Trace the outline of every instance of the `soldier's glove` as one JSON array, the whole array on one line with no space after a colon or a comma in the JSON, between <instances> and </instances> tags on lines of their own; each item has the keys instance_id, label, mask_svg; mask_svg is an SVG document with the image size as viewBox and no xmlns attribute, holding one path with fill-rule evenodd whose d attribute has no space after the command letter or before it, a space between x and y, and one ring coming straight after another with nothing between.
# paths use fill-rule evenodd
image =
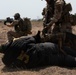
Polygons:
<instances>
[{"instance_id":1,"label":"soldier's glove","mask_svg":"<svg viewBox=\"0 0 76 75\"><path fill-rule=\"evenodd\" d=\"M55 23L52 21L48 23L46 28L49 28Z\"/></svg>"},{"instance_id":2,"label":"soldier's glove","mask_svg":"<svg viewBox=\"0 0 76 75\"><path fill-rule=\"evenodd\" d=\"M42 29L42 33L47 33L48 28L47 27L44 27L43 31Z\"/></svg>"}]
</instances>

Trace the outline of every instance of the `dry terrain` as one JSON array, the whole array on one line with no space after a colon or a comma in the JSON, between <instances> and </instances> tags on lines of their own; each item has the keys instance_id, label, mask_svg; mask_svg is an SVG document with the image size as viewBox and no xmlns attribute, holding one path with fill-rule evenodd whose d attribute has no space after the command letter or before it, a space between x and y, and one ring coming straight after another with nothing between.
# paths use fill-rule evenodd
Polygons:
<instances>
[{"instance_id":1,"label":"dry terrain","mask_svg":"<svg viewBox=\"0 0 76 75\"><path fill-rule=\"evenodd\" d=\"M76 75L76 68L71 69L67 68L64 68L56 66L52 66L39 68L32 69L26 70L25 68L25 70L17 68L15 69L10 68L10 69L6 67L5 66L2 62L1 59L3 55L4 54L0 54L0 75ZM0 44L2 44L6 42L7 40L7 39L6 35L8 31L12 29L13 31L13 28L9 28L6 26L2 24L4 23L0 23ZM32 28L33 26L32 33L33 31L32 35L36 34L38 30L42 30L42 22L38 21L40 22L37 21L36 22L32 22ZM74 26L73 29L73 33L76 34L76 29Z\"/></svg>"}]
</instances>

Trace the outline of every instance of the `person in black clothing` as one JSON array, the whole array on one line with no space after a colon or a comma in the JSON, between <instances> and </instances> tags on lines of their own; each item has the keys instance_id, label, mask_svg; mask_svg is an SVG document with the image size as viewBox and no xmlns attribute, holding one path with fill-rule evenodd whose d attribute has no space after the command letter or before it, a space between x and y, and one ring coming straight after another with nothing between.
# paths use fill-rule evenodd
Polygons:
<instances>
[{"instance_id":1,"label":"person in black clothing","mask_svg":"<svg viewBox=\"0 0 76 75\"><path fill-rule=\"evenodd\" d=\"M58 45L57 45L53 43L48 42L42 43L36 42L35 36L31 37L27 37L29 36L25 37L21 37L21 38L16 40L11 43L9 43L5 44L0 47L0 52L4 53L4 56L2 57L2 61L6 66L11 67L11 66L16 67L16 66L19 67L28 68L32 68L42 66L48 65L53 66L53 65L56 66L54 65L59 66L74 67L76 67L76 51L73 50L67 47L63 47L63 48L65 51L67 55L64 54L60 52L59 51Z\"/></svg>"}]
</instances>

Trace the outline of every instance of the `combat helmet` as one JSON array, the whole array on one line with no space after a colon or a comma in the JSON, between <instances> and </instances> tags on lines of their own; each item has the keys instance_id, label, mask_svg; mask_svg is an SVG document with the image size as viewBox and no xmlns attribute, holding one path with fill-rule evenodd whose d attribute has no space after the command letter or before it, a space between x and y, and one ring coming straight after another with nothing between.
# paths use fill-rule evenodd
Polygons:
<instances>
[{"instance_id":1,"label":"combat helmet","mask_svg":"<svg viewBox=\"0 0 76 75\"><path fill-rule=\"evenodd\" d=\"M14 17L15 19L19 19L20 18L20 14L19 13L15 13Z\"/></svg>"}]
</instances>

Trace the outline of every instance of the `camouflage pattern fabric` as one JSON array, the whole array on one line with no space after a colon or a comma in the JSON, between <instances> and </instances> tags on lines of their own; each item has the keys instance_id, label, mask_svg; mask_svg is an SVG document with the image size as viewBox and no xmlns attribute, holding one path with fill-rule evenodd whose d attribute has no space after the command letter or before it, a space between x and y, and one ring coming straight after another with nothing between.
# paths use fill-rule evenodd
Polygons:
<instances>
[{"instance_id":1,"label":"camouflage pattern fabric","mask_svg":"<svg viewBox=\"0 0 76 75\"><path fill-rule=\"evenodd\" d=\"M27 34L24 32L18 32L12 31L8 31L7 34L8 42L14 41L13 40L14 38L18 38L22 36L26 36Z\"/></svg>"},{"instance_id":2,"label":"camouflage pattern fabric","mask_svg":"<svg viewBox=\"0 0 76 75\"><path fill-rule=\"evenodd\" d=\"M46 16L47 15L45 15L47 10L47 6L45 8L44 7L42 12L43 20L43 27L47 26L46 25L45 22L46 24L46 18L45 20Z\"/></svg>"},{"instance_id":3,"label":"camouflage pattern fabric","mask_svg":"<svg viewBox=\"0 0 76 75\"><path fill-rule=\"evenodd\" d=\"M30 20L27 18L26 17L23 21L21 18L18 20L14 20L12 25L14 26L15 31L8 31L7 34L8 40L9 42L13 41L13 38L17 38L23 36L27 36L28 34L32 34L31 30L32 28L32 26Z\"/></svg>"},{"instance_id":4,"label":"camouflage pattern fabric","mask_svg":"<svg viewBox=\"0 0 76 75\"><path fill-rule=\"evenodd\" d=\"M49 17L47 18L46 16L45 19L45 23L46 27L48 27L47 31L48 30L47 32L49 33L49 31L52 33L63 32L67 32L65 31L71 32L72 31L71 28L70 15L70 13L69 13L72 9L72 8L70 3L66 4L64 0L55 0L54 5L53 3L52 7L50 3L47 4L47 11L46 12L47 14L44 15ZM67 11L66 12L66 10L67 10ZM50 12L48 12L48 11L49 11ZM47 22L46 23L46 21L47 21ZM56 25L53 25L54 24Z\"/></svg>"},{"instance_id":5,"label":"camouflage pattern fabric","mask_svg":"<svg viewBox=\"0 0 76 75\"><path fill-rule=\"evenodd\" d=\"M64 1L63 0L56 0L57 1L49 2L49 3L47 3L47 8L46 8L47 9L45 14L45 20L44 23L47 28L47 26L50 26L48 27L49 31L51 31L52 32L51 26L55 23L61 18L62 12L63 10ZM54 27L53 27L54 28ZM50 28L50 29L49 28ZM51 29L51 30L50 29ZM47 31L48 32L48 31Z\"/></svg>"},{"instance_id":6,"label":"camouflage pattern fabric","mask_svg":"<svg viewBox=\"0 0 76 75\"><path fill-rule=\"evenodd\" d=\"M76 43L76 35L73 34L69 32L66 32L64 33L51 34L46 34L44 38L43 36L44 42L52 42L58 44L59 44L59 41L63 42L61 44L63 47L64 45L69 47L75 50L76 50L76 45L75 47ZM60 39L61 37L61 41Z\"/></svg>"},{"instance_id":7,"label":"camouflage pattern fabric","mask_svg":"<svg viewBox=\"0 0 76 75\"><path fill-rule=\"evenodd\" d=\"M70 21L72 25L76 25L76 14L73 15L72 13L70 16Z\"/></svg>"},{"instance_id":8,"label":"camouflage pattern fabric","mask_svg":"<svg viewBox=\"0 0 76 75\"><path fill-rule=\"evenodd\" d=\"M25 27L26 28L25 31L27 34L31 34L32 26L30 19L26 17L26 18L23 19Z\"/></svg>"}]
</instances>

